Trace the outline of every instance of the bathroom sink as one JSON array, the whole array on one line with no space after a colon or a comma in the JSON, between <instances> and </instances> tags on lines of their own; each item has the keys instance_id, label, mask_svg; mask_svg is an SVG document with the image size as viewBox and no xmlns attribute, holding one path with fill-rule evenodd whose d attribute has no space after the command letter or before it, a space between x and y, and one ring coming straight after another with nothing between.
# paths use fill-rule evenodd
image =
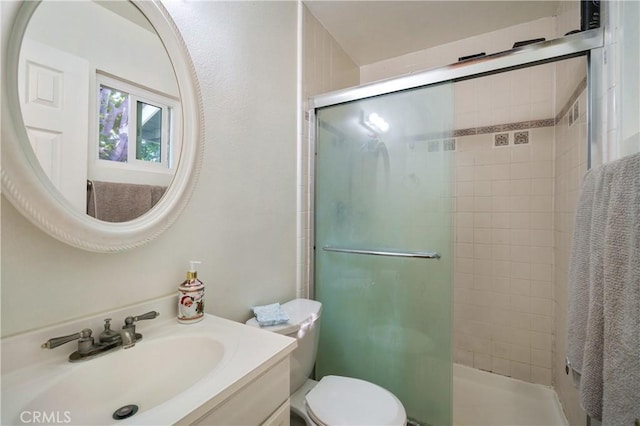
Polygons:
<instances>
[{"instance_id":1,"label":"bathroom sink","mask_svg":"<svg viewBox=\"0 0 640 426\"><path fill-rule=\"evenodd\" d=\"M85 425L100 424L154 425L191 423L217 407L277 363L286 358L295 347L295 339L261 331L242 324L206 314L202 322L187 325L179 324L170 313L161 321L141 324L138 328L143 337L134 347L109 353L97 358L77 363L68 363L68 355L76 349L73 342L50 351L40 350L40 343L49 337L67 332L59 329L2 339L2 389L1 424L54 423ZM119 413L125 415L131 405L136 407L134 414L121 420L112 418L116 410L127 407ZM81 329L83 325L74 325L72 329Z\"/></svg>"},{"instance_id":2,"label":"bathroom sink","mask_svg":"<svg viewBox=\"0 0 640 426\"><path fill-rule=\"evenodd\" d=\"M79 365L72 365L67 374L56 381L46 390L36 396L23 410L30 412L54 412L67 413L75 424L103 424L110 421L114 412L123 407L135 405L141 413L162 403L188 389L213 370L219 367L230 358L224 355L234 349L213 338L201 336L182 336L161 339L153 341L140 341L132 348L119 351ZM125 409L119 417L123 417L128 413Z\"/></svg>"}]
</instances>

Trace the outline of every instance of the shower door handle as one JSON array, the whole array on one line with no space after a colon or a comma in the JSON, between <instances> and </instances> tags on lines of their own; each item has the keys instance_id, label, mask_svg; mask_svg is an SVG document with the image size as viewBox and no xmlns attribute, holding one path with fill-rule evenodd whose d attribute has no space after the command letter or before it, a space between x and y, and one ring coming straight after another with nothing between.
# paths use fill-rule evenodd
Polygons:
<instances>
[{"instance_id":1,"label":"shower door handle","mask_svg":"<svg viewBox=\"0 0 640 426\"><path fill-rule=\"evenodd\" d=\"M359 249L341 248L328 246L324 246L323 251L366 255L385 256L396 257L413 258L432 259L439 259L442 257L436 252L408 251L382 250L367 250Z\"/></svg>"}]
</instances>

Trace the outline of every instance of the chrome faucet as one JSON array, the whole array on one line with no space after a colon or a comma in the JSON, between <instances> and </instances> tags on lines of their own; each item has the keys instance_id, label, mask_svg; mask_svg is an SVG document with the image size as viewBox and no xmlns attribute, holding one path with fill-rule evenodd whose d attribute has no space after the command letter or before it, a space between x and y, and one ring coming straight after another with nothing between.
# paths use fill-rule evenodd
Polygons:
<instances>
[{"instance_id":1,"label":"chrome faucet","mask_svg":"<svg viewBox=\"0 0 640 426\"><path fill-rule=\"evenodd\" d=\"M123 328L120 335L121 337L121 342L123 349L128 349L134 346L138 340L142 340L142 335L138 334L139 337L137 337L135 332L133 332L129 329Z\"/></svg>"},{"instance_id":2,"label":"chrome faucet","mask_svg":"<svg viewBox=\"0 0 640 426\"><path fill-rule=\"evenodd\" d=\"M122 348L127 349L133 347L138 341L142 339L142 334L135 332L135 322L147 319L153 319L160 315L155 310L142 315L136 316L130 316L125 319L125 323L120 332L111 330L110 325L111 318L105 319L104 330L99 336L97 344L92 336L92 330L87 328L79 332L70 335L52 338L40 346L43 348L52 349L74 340L78 340L78 349L69 356L69 362L76 362L88 360Z\"/></svg>"}]
</instances>

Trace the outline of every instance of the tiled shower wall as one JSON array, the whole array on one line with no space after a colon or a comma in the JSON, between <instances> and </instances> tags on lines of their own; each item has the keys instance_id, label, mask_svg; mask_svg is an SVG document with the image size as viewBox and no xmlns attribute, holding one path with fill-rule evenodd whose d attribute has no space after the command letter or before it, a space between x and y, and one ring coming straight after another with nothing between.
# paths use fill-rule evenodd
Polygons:
<instances>
[{"instance_id":1,"label":"tiled shower wall","mask_svg":"<svg viewBox=\"0 0 640 426\"><path fill-rule=\"evenodd\" d=\"M454 285L454 361L477 368L528 381L551 385L553 316L553 212L554 88L555 64L548 64L476 79L455 84L456 143L458 148L455 157L456 195Z\"/></svg>"},{"instance_id":2,"label":"tiled shower wall","mask_svg":"<svg viewBox=\"0 0 640 426\"><path fill-rule=\"evenodd\" d=\"M463 364L528 381L551 385L553 313L552 271L553 267L552 231L553 227L553 163L554 127L540 127L509 132L491 133L457 138L456 164L455 169L457 193L456 211L454 285L454 360ZM517 133L528 138L528 143L515 145L513 136ZM509 146L495 146L496 140L502 140L503 133L507 135Z\"/></svg>"},{"instance_id":3,"label":"tiled shower wall","mask_svg":"<svg viewBox=\"0 0 640 426\"><path fill-rule=\"evenodd\" d=\"M500 98L507 103L514 123L457 130L456 175L456 260L454 268L454 359L463 364L532 382L563 387L569 418L580 419L581 414L572 385L560 376L564 362L566 326L566 277L573 225L573 216L581 177L586 170L586 65L583 59L574 59L532 69L528 79L516 72L490 77L506 79L519 83L508 98L504 95ZM496 88L496 81L480 77L475 84ZM531 121L521 122L523 116L516 114L531 110ZM457 105L464 104L456 87L456 114L461 115ZM496 103L490 98L485 100L486 109L492 111ZM524 135L528 136L528 144L518 144ZM551 104L543 104L542 99L552 99ZM508 145L498 147L506 138ZM475 131L480 134L464 136Z\"/></svg>"},{"instance_id":4,"label":"tiled shower wall","mask_svg":"<svg viewBox=\"0 0 640 426\"><path fill-rule=\"evenodd\" d=\"M554 276L555 314L554 368L553 384L558 394L570 424L586 424L586 417L579 404L578 394L571 377L565 374L564 367L566 352L568 289L568 273L575 212L580 187L587 169L587 130L586 63L585 58L578 58L571 61L558 64L558 77L557 86L574 88L574 95L564 101L572 107L560 113L560 119L556 127L555 166L554 222L555 272Z\"/></svg>"},{"instance_id":5,"label":"tiled shower wall","mask_svg":"<svg viewBox=\"0 0 640 426\"><path fill-rule=\"evenodd\" d=\"M299 259L301 275L296 297L308 297L308 286L313 280L311 275L313 262L312 255L312 215L313 183L312 179L313 169L312 164L313 156L309 154L308 137L309 133L308 100L312 96L357 85L359 84L359 68L344 51L336 41L308 10L306 6L302 5L303 11L303 72L302 97L304 101L303 108L304 119L301 138L302 174L302 179L300 191L303 198L301 209L298 213L303 223L303 234L299 243L302 250L302 254Z\"/></svg>"},{"instance_id":6,"label":"tiled shower wall","mask_svg":"<svg viewBox=\"0 0 640 426\"><path fill-rule=\"evenodd\" d=\"M357 85L359 84L359 68L329 33L303 4L303 97L305 101L312 96Z\"/></svg>"},{"instance_id":7,"label":"tiled shower wall","mask_svg":"<svg viewBox=\"0 0 640 426\"><path fill-rule=\"evenodd\" d=\"M571 425L587 425L586 416L579 403L578 393L570 376L566 375L564 369L564 359L566 355L568 267L573 231L573 219L580 185L587 168L587 150L586 115L587 111L586 92L586 58L577 58L572 60L559 62L556 66L556 78L555 85L558 120L556 127L556 142L554 156L555 163L554 212L554 324L553 385L561 402L566 417ZM560 2L556 26L559 36L575 27L580 5L576 2ZM577 111L573 100L577 100Z\"/></svg>"}]
</instances>

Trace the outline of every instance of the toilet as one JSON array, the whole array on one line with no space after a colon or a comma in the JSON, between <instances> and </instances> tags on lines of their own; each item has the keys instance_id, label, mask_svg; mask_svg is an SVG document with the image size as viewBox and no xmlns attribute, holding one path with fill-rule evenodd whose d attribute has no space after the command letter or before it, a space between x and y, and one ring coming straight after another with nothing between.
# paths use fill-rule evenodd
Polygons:
<instances>
[{"instance_id":1,"label":"toilet","mask_svg":"<svg viewBox=\"0 0 640 426\"><path fill-rule=\"evenodd\" d=\"M291 411L301 417L308 426L341 425L357 425L402 426L406 424L406 413L402 404L396 396L382 387L363 380L339 376L325 376L319 382L309 379L316 359L319 336L319 320L322 306L320 302L306 299L296 299L281 305L289 317L289 323L261 328L254 317L245 324L296 338L298 346L291 355L290 393Z\"/></svg>"}]
</instances>

